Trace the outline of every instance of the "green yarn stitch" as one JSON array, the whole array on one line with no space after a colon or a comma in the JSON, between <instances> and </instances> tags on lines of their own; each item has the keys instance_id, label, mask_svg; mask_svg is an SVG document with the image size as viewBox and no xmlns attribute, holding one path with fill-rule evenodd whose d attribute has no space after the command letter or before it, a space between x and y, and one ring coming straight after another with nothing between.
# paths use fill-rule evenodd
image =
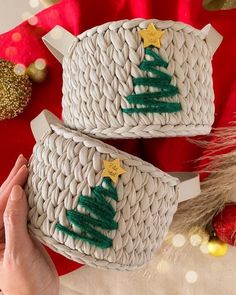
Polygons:
<instances>
[{"instance_id":1,"label":"green yarn stitch","mask_svg":"<svg viewBox=\"0 0 236 295\"><path fill-rule=\"evenodd\" d=\"M159 98L163 97L163 93L164 93L165 93L165 97L169 97L172 96L173 92L171 89L165 90L164 88L162 93L152 93L153 96L149 97L147 93L143 93L135 95L130 95L132 96L127 97L127 99L129 103L147 105L156 106L166 104L166 102L160 101L159 102ZM168 102L171 103L173 102Z\"/></svg>"},{"instance_id":2,"label":"green yarn stitch","mask_svg":"<svg viewBox=\"0 0 236 295\"><path fill-rule=\"evenodd\" d=\"M79 203L79 205L95 215L100 218L106 219L107 218L112 219L115 215L116 213L112 206L106 201L103 202L101 201L98 202L94 197L84 196L80 196ZM109 209L110 207L110 211Z\"/></svg>"},{"instance_id":3,"label":"green yarn stitch","mask_svg":"<svg viewBox=\"0 0 236 295\"><path fill-rule=\"evenodd\" d=\"M159 55L150 48L145 48L145 55L151 56L154 60L145 60L141 62L139 68L144 71L149 72L155 75L155 77L138 77L133 79L134 86L147 86L159 89L158 91L150 92L146 92L135 94L131 94L126 97L127 101L131 104L137 105L131 108L126 108L122 109L123 112L128 114L137 113L170 113L177 112L182 110L181 104L177 102L160 101L160 98L169 97L175 96L179 91L177 87L170 84L172 78L169 74L158 69L155 67L163 67L167 69L168 63L162 59ZM139 107L137 106L142 105Z\"/></svg>"},{"instance_id":4,"label":"green yarn stitch","mask_svg":"<svg viewBox=\"0 0 236 295\"><path fill-rule=\"evenodd\" d=\"M169 86L169 80L165 79L156 78L152 77L137 77L139 78L135 78L134 85L135 86L139 85L146 86L156 87L158 85L159 88L162 88L164 86Z\"/></svg>"},{"instance_id":5,"label":"green yarn stitch","mask_svg":"<svg viewBox=\"0 0 236 295\"><path fill-rule=\"evenodd\" d=\"M140 69L142 69L144 71L148 71L156 75L160 80L160 81L164 80L165 81L169 84L171 82L172 76L167 73L161 71L155 68L153 65L151 68L149 64L148 66L149 61L147 61L147 65L146 67L146 63L142 62L140 65Z\"/></svg>"},{"instance_id":6,"label":"green yarn stitch","mask_svg":"<svg viewBox=\"0 0 236 295\"><path fill-rule=\"evenodd\" d=\"M149 112L156 113L162 113L166 112L169 113L176 112L181 110L180 104L178 103L167 103L169 104L164 103L164 105L155 106L139 108L131 108L123 109L123 113L124 112L128 114L137 113L151 113Z\"/></svg>"},{"instance_id":7,"label":"green yarn stitch","mask_svg":"<svg viewBox=\"0 0 236 295\"><path fill-rule=\"evenodd\" d=\"M101 240L97 240L93 237L94 238L84 237L84 236L73 231L65 227L58 223L57 225L56 223L56 228L60 231L67 235L72 237L75 239L79 239L83 241L87 242L90 244L98 247L104 249L112 247L112 241L111 239L104 236L104 238L101 242Z\"/></svg>"},{"instance_id":8,"label":"green yarn stitch","mask_svg":"<svg viewBox=\"0 0 236 295\"><path fill-rule=\"evenodd\" d=\"M87 242L92 245L94 245L103 249L108 248L112 246L112 240L104 234L99 231L98 228L105 230L114 230L118 228L118 223L113 219L116 213L112 205L108 202L107 197L117 201L118 197L116 189L114 188L110 179L105 177L102 182L100 186L93 187L91 190L91 196L87 196L81 195L79 198L78 205L85 209L88 213L82 213L75 210L67 210L66 215L70 223L77 227L82 233L77 233L58 223L56 226L57 229L65 234L77 239Z\"/></svg>"},{"instance_id":9,"label":"green yarn stitch","mask_svg":"<svg viewBox=\"0 0 236 295\"><path fill-rule=\"evenodd\" d=\"M110 178L106 177L103 179L103 183L102 184L104 189L105 186L105 189L109 192L109 196L115 200L118 200L118 197L116 189L114 188L112 184L112 180Z\"/></svg>"},{"instance_id":10,"label":"green yarn stitch","mask_svg":"<svg viewBox=\"0 0 236 295\"><path fill-rule=\"evenodd\" d=\"M80 223L86 223L99 227L103 229L107 229L111 230L119 228L118 227L118 223L113 220L102 220L96 219L88 215L82 214L84 213L77 212L73 210L68 210L67 213L67 217L70 222L75 225L79 227L80 225Z\"/></svg>"},{"instance_id":11,"label":"green yarn stitch","mask_svg":"<svg viewBox=\"0 0 236 295\"><path fill-rule=\"evenodd\" d=\"M149 47L145 49L145 54L150 56L153 57L154 61L152 62L156 63L156 65L167 68L168 64L167 62L163 60L160 56Z\"/></svg>"},{"instance_id":12,"label":"green yarn stitch","mask_svg":"<svg viewBox=\"0 0 236 295\"><path fill-rule=\"evenodd\" d=\"M162 97L163 97L163 93L157 92L147 93L141 93L133 95L129 95L127 98L127 99L130 103L134 103L139 101L139 99L158 99ZM163 89L165 92L165 97L167 97L172 96L173 92L171 88L168 89L168 92L164 87ZM171 84L170 86L172 86Z\"/></svg>"},{"instance_id":13,"label":"green yarn stitch","mask_svg":"<svg viewBox=\"0 0 236 295\"><path fill-rule=\"evenodd\" d=\"M109 193L109 197L113 199L113 200L117 200L118 199L117 194L113 192L108 190L109 189L104 189L106 188L99 186L101 187L98 187L92 188L92 192L97 195L102 195L103 197L108 196Z\"/></svg>"}]
</instances>

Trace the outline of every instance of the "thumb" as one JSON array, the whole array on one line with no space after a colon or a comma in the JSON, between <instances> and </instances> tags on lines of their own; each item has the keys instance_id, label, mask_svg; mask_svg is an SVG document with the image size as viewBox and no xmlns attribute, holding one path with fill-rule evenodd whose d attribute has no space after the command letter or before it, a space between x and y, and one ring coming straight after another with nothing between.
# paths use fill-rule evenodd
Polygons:
<instances>
[{"instance_id":1,"label":"thumb","mask_svg":"<svg viewBox=\"0 0 236 295\"><path fill-rule=\"evenodd\" d=\"M15 185L12 190L9 197L3 217L4 221L5 233L5 254L10 254L10 257L16 257L26 252L30 245L33 245L29 235L27 227L27 217L28 207L25 193L20 185Z\"/></svg>"}]
</instances>

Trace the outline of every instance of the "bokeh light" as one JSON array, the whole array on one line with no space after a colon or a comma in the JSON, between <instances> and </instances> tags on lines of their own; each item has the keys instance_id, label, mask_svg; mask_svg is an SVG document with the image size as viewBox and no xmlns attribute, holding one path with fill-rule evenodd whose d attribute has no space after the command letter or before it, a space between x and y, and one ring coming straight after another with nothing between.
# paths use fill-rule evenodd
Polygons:
<instances>
[{"instance_id":1,"label":"bokeh light","mask_svg":"<svg viewBox=\"0 0 236 295\"><path fill-rule=\"evenodd\" d=\"M28 23L33 26L37 25L38 24L38 20L37 16L33 16L28 19Z\"/></svg>"},{"instance_id":2,"label":"bokeh light","mask_svg":"<svg viewBox=\"0 0 236 295\"><path fill-rule=\"evenodd\" d=\"M200 251L204 254L208 254L208 242L203 242L205 243L202 243L200 247Z\"/></svg>"},{"instance_id":3,"label":"bokeh light","mask_svg":"<svg viewBox=\"0 0 236 295\"><path fill-rule=\"evenodd\" d=\"M177 247L181 247L185 244L186 240L184 236L180 234L177 234L173 236L172 241L173 246L179 248Z\"/></svg>"},{"instance_id":4,"label":"bokeh light","mask_svg":"<svg viewBox=\"0 0 236 295\"><path fill-rule=\"evenodd\" d=\"M52 6L53 5L61 1L59 0L40 0L41 4L45 6L46 7Z\"/></svg>"},{"instance_id":5,"label":"bokeh light","mask_svg":"<svg viewBox=\"0 0 236 295\"><path fill-rule=\"evenodd\" d=\"M35 8L39 6L39 0L30 0L29 3L29 5L33 8Z\"/></svg>"},{"instance_id":6,"label":"bokeh light","mask_svg":"<svg viewBox=\"0 0 236 295\"><path fill-rule=\"evenodd\" d=\"M19 42L22 38L22 37L21 33L17 32L16 32L14 33L13 33L11 37L12 39L12 41L17 42Z\"/></svg>"},{"instance_id":7,"label":"bokeh light","mask_svg":"<svg viewBox=\"0 0 236 295\"><path fill-rule=\"evenodd\" d=\"M22 64L18 63L20 64L16 64L14 67L14 73L17 75L24 75L26 70L26 67Z\"/></svg>"},{"instance_id":8,"label":"bokeh light","mask_svg":"<svg viewBox=\"0 0 236 295\"><path fill-rule=\"evenodd\" d=\"M195 271L191 270L187 272L185 276L186 281L191 284L195 283L198 279L198 275Z\"/></svg>"},{"instance_id":9,"label":"bokeh light","mask_svg":"<svg viewBox=\"0 0 236 295\"><path fill-rule=\"evenodd\" d=\"M9 58L14 57L17 53L17 49L15 47L11 46L9 47L7 47L5 51L6 56Z\"/></svg>"},{"instance_id":10,"label":"bokeh light","mask_svg":"<svg viewBox=\"0 0 236 295\"><path fill-rule=\"evenodd\" d=\"M198 234L193 234L195 235L191 235L190 238L190 242L192 246L197 247L195 246L200 246L202 242L202 237Z\"/></svg>"},{"instance_id":11,"label":"bokeh light","mask_svg":"<svg viewBox=\"0 0 236 295\"><path fill-rule=\"evenodd\" d=\"M170 231L169 231L164 238L165 241L167 242L171 242L174 235L174 233Z\"/></svg>"},{"instance_id":12,"label":"bokeh light","mask_svg":"<svg viewBox=\"0 0 236 295\"><path fill-rule=\"evenodd\" d=\"M46 67L46 63L45 59L41 58L37 58L39 59L36 59L35 64L36 69L41 70L45 69Z\"/></svg>"},{"instance_id":13,"label":"bokeh light","mask_svg":"<svg viewBox=\"0 0 236 295\"><path fill-rule=\"evenodd\" d=\"M164 260L161 260L157 265L157 270L159 273L163 273L163 274L168 272L170 268L170 266L168 262Z\"/></svg>"},{"instance_id":14,"label":"bokeh light","mask_svg":"<svg viewBox=\"0 0 236 295\"><path fill-rule=\"evenodd\" d=\"M228 245L225 243L217 239L211 239L208 243L208 250L209 254L215 257L221 257L225 255L228 251Z\"/></svg>"}]
</instances>

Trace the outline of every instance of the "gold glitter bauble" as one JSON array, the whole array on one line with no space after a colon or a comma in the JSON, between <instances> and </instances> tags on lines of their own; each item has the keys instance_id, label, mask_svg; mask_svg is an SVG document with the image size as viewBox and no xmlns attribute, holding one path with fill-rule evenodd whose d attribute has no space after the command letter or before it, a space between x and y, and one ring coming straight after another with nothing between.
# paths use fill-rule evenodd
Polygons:
<instances>
[{"instance_id":1,"label":"gold glitter bauble","mask_svg":"<svg viewBox=\"0 0 236 295\"><path fill-rule=\"evenodd\" d=\"M37 68L35 64L36 63L31 63L33 64L30 64L26 71L27 75L29 75L30 79L34 82L39 83L44 82L47 76L47 69L46 67L41 69Z\"/></svg>"},{"instance_id":2,"label":"gold glitter bauble","mask_svg":"<svg viewBox=\"0 0 236 295\"><path fill-rule=\"evenodd\" d=\"M11 62L0 58L0 120L8 119L16 117L17 115L21 113L28 103L31 97L32 88L31 87L31 83L28 76L23 73L17 73L17 71L14 71L16 65Z\"/></svg>"},{"instance_id":3,"label":"gold glitter bauble","mask_svg":"<svg viewBox=\"0 0 236 295\"><path fill-rule=\"evenodd\" d=\"M203 0L203 7L208 10L224 10L236 8L236 0Z\"/></svg>"}]
</instances>

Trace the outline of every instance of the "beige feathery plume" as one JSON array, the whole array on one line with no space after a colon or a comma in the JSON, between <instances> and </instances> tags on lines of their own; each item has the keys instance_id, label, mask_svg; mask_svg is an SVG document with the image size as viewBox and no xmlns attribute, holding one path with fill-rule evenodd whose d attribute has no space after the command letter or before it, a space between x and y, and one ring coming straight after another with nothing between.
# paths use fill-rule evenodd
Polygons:
<instances>
[{"instance_id":1,"label":"beige feathery plume","mask_svg":"<svg viewBox=\"0 0 236 295\"><path fill-rule=\"evenodd\" d=\"M170 230L175 233L192 234L192 228L199 228L204 230L211 221L215 214L223 209L225 203L229 202L236 201L236 122L231 125L233 126L216 129L214 131L210 136L212 140L211 141L191 140L190 141L206 149L206 154L198 161L207 161L208 164L200 168L200 174L205 172L209 173L205 180L202 182L201 187L202 192L200 196L180 204L176 213Z\"/></svg>"}]
</instances>

